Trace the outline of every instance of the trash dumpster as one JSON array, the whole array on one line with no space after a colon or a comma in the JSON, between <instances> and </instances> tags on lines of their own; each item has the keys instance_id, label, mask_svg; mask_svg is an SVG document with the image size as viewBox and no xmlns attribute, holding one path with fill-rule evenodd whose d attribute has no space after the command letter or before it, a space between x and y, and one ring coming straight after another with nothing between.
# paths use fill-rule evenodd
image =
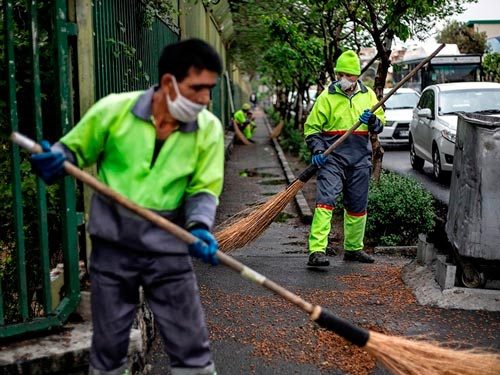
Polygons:
<instances>
[{"instance_id":1,"label":"trash dumpster","mask_svg":"<svg viewBox=\"0 0 500 375\"><path fill-rule=\"evenodd\" d=\"M482 287L490 275L500 274L500 207L500 117L489 116L472 113L459 113L457 131L453 169L451 181L446 233L458 257L458 265L462 267L461 280L464 285L470 287Z\"/></svg>"}]
</instances>

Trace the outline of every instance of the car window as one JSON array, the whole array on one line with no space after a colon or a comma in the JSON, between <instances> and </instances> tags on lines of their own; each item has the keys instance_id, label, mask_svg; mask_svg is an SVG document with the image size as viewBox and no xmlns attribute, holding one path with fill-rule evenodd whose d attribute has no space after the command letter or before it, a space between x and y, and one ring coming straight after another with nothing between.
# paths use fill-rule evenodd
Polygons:
<instances>
[{"instance_id":1,"label":"car window","mask_svg":"<svg viewBox=\"0 0 500 375\"><path fill-rule=\"evenodd\" d=\"M434 116L434 103L435 103L434 99L435 95L433 90L426 90L422 95L418 104L418 108L421 109L428 108L430 109L433 116Z\"/></svg>"},{"instance_id":2,"label":"car window","mask_svg":"<svg viewBox=\"0 0 500 375\"><path fill-rule=\"evenodd\" d=\"M418 101L419 97L418 93L395 93L386 101L385 105L386 109L410 109L415 107Z\"/></svg>"},{"instance_id":3,"label":"car window","mask_svg":"<svg viewBox=\"0 0 500 375\"><path fill-rule=\"evenodd\" d=\"M500 89L476 89L472 90L445 91L441 93L439 100L439 115L454 114L457 112L479 112L495 114L500 112Z\"/></svg>"}]
</instances>

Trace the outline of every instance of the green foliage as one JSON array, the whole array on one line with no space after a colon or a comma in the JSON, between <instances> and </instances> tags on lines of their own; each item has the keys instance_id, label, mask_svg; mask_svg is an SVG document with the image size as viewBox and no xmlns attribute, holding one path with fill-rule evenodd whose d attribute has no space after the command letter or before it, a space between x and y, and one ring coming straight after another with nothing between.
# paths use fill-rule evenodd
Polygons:
<instances>
[{"instance_id":1,"label":"green foliage","mask_svg":"<svg viewBox=\"0 0 500 375\"><path fill-rule=\"evenodd\" d=\"M465 54L480 53L485 53L487 36L485 32L477 32L467 26L466 23L453 20L443 28L436 38L436 41L440 43L457 44L458 47L461 53Z\"/></svg>"},{"instance_id":2,"label":"green foliage","mask_svg":"<svg viewBox=\"0 0 500 375\"><path fill-rule=\"evenodd\" d=\"M284 151L292 154L298 157L300 150L301 145L305 142L302 133L293 127L292 122L286 121L281 134L280 140L280 144Z\"/></svg>"},{"instance_id":3,"label":"green foliage","mask_svg":"<svg viewBox=\"0 0 500 375\"><path fill-rule=\"evenodd\" d=\"M173 16L177 15L178 11L174 8L173 1L169 0L143 0L144 5L145 5L144 9L141 13L141 26L147 29L151 30L154 22L156 18L159 18L169 25L173 25Z\"/></svg>"},{"instance_id":4,"label":"green foliage","mask_svg":"<svg viewBox=\"0 0 500 375\"><path fill-rule=\"evenodd\" d=\"M426 233L433 229L436 215L434 205L434 200L431 194L427 191L417 182L413 178L396 174L391 172L383 171L378 185L371 179L368 199L366 235L367 241L376 245L388 246L403 245L415 245L419 233ZM343 208L343 197L341 193L336 203L336 208Z\"/></svg>"},{"instance_id":5,"label":"green foliage","mask_svg":"<svg viewBox=\"0 0 500 375\"><path fill-rule=\"evenodd\" d=\"M284 124L285 125L281 134L279 142L284 151L289 153L300 158L304 163L309 163L311 158L311 154L304 139L303 132L293 127L293 122L289 121Z\"/></svg>"},{"instance_id":6,"label":"green foliage","mask_svg":"<svg viewBox=\"0 0 500 375\"><path fill-rule=\"evenodd\" d=\"M380 183L376 184L371 181L368 202L368 216L366 232L366 236L380 245L415 245L419 233L426 233L434 227L435 213L432 195L411 177L401 176L394 173L386 172L381 175Z\"/></svg>"},{"instance_id":7,"label":"green foliage","mask_svg":"<svg viewBox=\"0 0 500 375\"><path fill-rule=\"evenodd\" d=\"M500 53L487 53L483 60L483 70L485 74L485 78L489 81L500 82Z\"/></svg>"}]
</instances>

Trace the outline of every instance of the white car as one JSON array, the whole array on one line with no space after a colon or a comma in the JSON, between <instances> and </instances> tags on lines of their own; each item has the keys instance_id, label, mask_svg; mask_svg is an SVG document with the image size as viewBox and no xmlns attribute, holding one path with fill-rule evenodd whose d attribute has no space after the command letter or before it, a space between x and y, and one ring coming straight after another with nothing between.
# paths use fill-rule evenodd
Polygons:
<instances>
[{"instance_id":1,"label":"white car","mask_svg":"<svg viewBox=\"0 0 500 375\"><path fill-rule=\"evenodd\" d=\"M489 115L500 116L500 83L484 82L458 82L432 85L425 88L416 107L413 112L413 116L410 126L410 161L413 169L419 170L423 168L425 161L433 163L433 174L436 179L440 180L447 177L452 170L458 117L456 112L474 112Z\"/></svg>"},{"instance_id":2,"label":"white car","mask_svg":"<svg viewBox=\"0 0 500 375\"><path fill-rule=\"evenodd\" d=\"M379 140L383 146L394 145L408 145L409 133L409 125L411 121L413 111L420 97L420 96L415 90L408 88L399 88L385 103L385 110L384 108L386 123L383 130L379 135ZM391 89L384 89L384 95L388 93Z\"/></svg>"}]
</instances>

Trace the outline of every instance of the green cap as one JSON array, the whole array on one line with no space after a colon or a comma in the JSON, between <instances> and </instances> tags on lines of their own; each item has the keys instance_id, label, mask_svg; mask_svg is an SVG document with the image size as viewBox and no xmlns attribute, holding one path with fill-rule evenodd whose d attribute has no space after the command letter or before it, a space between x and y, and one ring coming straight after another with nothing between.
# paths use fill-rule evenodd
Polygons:
<instances>
[{"instance_id":1,"label":"green cap","mask_svg":"<svg viewBox=\"0 0 500 375\"><path fill-rule=\"evenodd\" d=\"M337 60L336 65L334 70L336 74L340 72L359 76L361 73L360 61L356 53L351 50L349 50L342 53Z\"/></svg>"},{"instance_id":2,"label":"green cap","mask_svg":"<svg viewBox=\"0 0 500 375\"><path fill-rule=\"evenodd\" d=\"M249 110L250 110L251 106L249 105L251 104L245 103L242 105L242 109L246 111Z\"/></svg>"}]
</instances>

